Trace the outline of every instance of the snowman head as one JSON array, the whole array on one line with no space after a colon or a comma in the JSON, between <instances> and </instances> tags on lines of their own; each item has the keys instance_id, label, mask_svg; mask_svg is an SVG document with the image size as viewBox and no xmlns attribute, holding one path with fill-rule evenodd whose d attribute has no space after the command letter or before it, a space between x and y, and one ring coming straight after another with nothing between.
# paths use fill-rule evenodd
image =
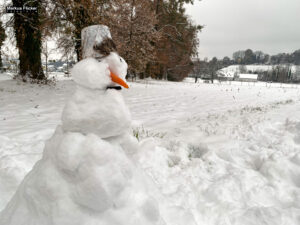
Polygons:
<instances>
[{"instance_id":1,"label":"snowman head","mask_svg":"<svg viewBox=\"0 0 300 225\"><path fill-rule=\"evenodd\" d=\"M117 54L116 46L111 37L108 27L103 25L94 25L84 28L82 31L82 52L83 60L75 65L71 72L73 77L74 81L81 86L93 89L101 89L114 88L121 89L120 85L121 86L128 88L125 78L127 73L128 66L124 59Z\"/></svg>"},{"instance_id":2,"label":"snowman head","mask_svg":"<svg viewBox=\"0 0 300 225\"><path fill-rule=\"evenodd\" d=\"M104 62L107 63L109 71L110 71L110 77L113 83L113 86L118 85L120 85L126 88L129 88L125 80L128 66L125 60L115 52L111 52L108 56L103 59Z\"/></svg>"},{"instance_id":3,"label":"snowman head","mask_svg":"<svg viewBox=\"0 0 300 225\"><path fill-rule=\"evenodd\" d=\"M128 88L128 86L125 81L125 79L127 72L128 66L125 60L120 56L118 54L116 51L116 46L112 39L108 38L104 40L99 44L95 44L93 48L95 52L97 52L100 57L95 58L99 61L107 64L109 69L110 73L111 80L115 83L120 85L126 88Z\"/></svg>"},{"instance_id":4,"label":"snowman head","mask_svg":"<svg viewBox=\"0 0 300 225\"><path fill-rule=\"evenodd\" d=\"M114 88L115 89L120 90L122 85L124 88L128 88L125 78L127 73L127 64L123 58L119 56L116 52L112 52L107 56L100 59L90 58L83 59L79 62L72 68L71 73L74 81L80 86L91 89L106 90L110 88Z\"/></svg>"}]
</instances>

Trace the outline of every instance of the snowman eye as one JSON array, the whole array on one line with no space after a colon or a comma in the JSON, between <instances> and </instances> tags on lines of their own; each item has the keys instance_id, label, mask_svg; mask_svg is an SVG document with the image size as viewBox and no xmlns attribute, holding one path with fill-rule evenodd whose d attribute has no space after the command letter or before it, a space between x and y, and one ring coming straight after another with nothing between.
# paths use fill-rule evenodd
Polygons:
<instances>
[{"instance_id":1,"label":"snowman eye","mask_svg":"<svg viewBox=\"0 0 300 225\"><path fill-rule=\"evenodd\" d=\"M120 57L120 62L122 62L122 59Z\"/></svg>"}]
</instances>

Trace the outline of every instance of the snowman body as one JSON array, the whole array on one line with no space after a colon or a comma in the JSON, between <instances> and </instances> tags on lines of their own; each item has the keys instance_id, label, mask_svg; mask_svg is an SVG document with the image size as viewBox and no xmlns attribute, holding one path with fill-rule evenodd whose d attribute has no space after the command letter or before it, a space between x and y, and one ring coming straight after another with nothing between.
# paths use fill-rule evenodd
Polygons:
<instances>
[{"instance_id":1,"label":"snowman body","mask_svg":"<svg viewBox=\"0 0 300 225\"><path fill-rule=\"evenodd\" d=\"M110 70L117 71L121 76L125 78L127 67L126 61L114 53L107 58L114 62L114 64L105 59L99 62L95 59L91 58L84 59L75 66L72 71L72 76L77 84L77 88L74 96L70 99L65 108L62 115L63 127L64 131L80 132L84 134L93 133L102 138L109 138L118 136L128 132L130 128L131 120L130 112L125 103L121 91L107 88L114 85L109 79ZM99 79L99 73L105 74L102 79Z\"/></svg>"}]
</instances>

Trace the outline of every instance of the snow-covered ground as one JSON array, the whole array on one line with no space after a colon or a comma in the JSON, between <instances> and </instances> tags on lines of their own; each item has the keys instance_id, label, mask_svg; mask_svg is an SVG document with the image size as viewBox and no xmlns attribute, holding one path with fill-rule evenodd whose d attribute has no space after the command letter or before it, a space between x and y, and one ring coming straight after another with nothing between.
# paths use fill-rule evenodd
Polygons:
<instances>
[{"instance_id":1,"label":"snow-covered ground","mask_svg":"<svg viewBox=\"0 0 300 225\"><path fill-rule=\"evenodd\" d=\"M235 82L208 84L201 83L193 84L192 80L180 83L146 80L130 84L132 88L123 91L133 117L133 134L139 140L142 151L139 164L154 181L158 190L157 198L160 202L162 216L169 214L167 224L193 224L193 217L196 224L213 225L263 225L300 225L300 86L258 83L245 83ZM16 191L18 185L37 160L41 158L45 141L51 137L56 126L61 123L60 119L63 106L74 90L75 86L73 80L59 80L55 86L41 86L19 83L11 79L9 75L0 74L0 212ZM177 215L172 212L171 207L188 209L189 215Z\"/></svg>"}]
</instances>

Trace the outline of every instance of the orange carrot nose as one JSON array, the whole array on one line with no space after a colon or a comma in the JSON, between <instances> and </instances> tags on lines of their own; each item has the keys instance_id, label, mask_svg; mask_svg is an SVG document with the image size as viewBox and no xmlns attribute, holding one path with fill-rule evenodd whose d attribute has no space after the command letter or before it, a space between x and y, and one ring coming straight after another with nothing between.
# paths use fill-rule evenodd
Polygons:
<instances>
[{"instance_id":1,"label":"orange carrot nose","mask_svg":"<svg viewBox=\"0 0 300 225\"><path fill-rule=\"evenodd\" d=\"M124 87L125 88L129 88L129 87L125 81L112 72L110 73L111 79L112 81Z\"/></svg>"}]
</instances>

